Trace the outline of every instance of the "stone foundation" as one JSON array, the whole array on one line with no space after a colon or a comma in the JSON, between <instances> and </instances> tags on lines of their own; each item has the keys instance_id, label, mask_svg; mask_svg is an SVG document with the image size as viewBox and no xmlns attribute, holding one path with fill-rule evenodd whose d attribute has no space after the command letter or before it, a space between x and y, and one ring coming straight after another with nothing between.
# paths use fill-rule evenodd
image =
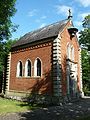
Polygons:
<instances>
[{"instance_id":1,"label":"stone foundation","mask_svg":"<svg viewBox=\"0 0 90 120\"><path fill-rule=\"evenodd\" d=\"M69 95L61 97L59 96L54 96L45 94L45 95L38 94L32 93L17 92L15 91L10 91L6 93L5 96L6 98L11 99L22 101L27 102L32 105L34 104L49 105L57 105L64 104L68 102L72 102L77 101L80 97L77 95L76 97L70 98L70 96Z\"/></svg>"},{"instance_id":2,"label":"stone foundation","mask_svg":"<svg viewBox=\"0 0 90 120\"><path fill-rule=\"evenodd\" d=\"M37 104L53 105L59 105L61 103L65 103L67 101L66 97L61 97L55 96L44 94L44 95L32 93L17 92L15 91L10 91L6 92L5 96L4 94L5 98L17 100L31 103L32 104L36 103Z\"/></svg>"}]
</instances>

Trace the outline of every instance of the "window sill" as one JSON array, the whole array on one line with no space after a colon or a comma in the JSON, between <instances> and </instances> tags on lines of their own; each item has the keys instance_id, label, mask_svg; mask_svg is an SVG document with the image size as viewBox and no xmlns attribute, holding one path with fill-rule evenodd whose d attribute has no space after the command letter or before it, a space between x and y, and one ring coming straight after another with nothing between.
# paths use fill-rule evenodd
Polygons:
<instances>
[{"instance_id":1,"label":"window sill","mask_svg":"<svg viewBox=\"0 0 90 120\"><path fill-rule=\"evenodd\" d=\"M16 76L16 78L23 78L23 76Z\"/></svg>"},{"instance_id":2,"label":"window sill","mask_svg":"<svg viewBox=\"0 0 90 120\"><path fill-rule=\"evenodd\" d=\"M35 79L42 78L42 76L33 76L30 78Z\"/></svg>"},{"instance_id":3,"label":"window sill","mask_svg":"<svg viewBox=\"0 0 90 120\"><path fill-rule=\"evenodd\" d=\"M22 76L25 78L31 78L33 76Z\"/></svg>"},{"instance_id":4,"label":"window sill","mask_svg":"<svg viewBox=\"0 0 90 120\"><path fill-rule=\"evenodd\" d=\"M35 79L42 78L42 76L23 76L19 77L15 77L19 79L24 79L22 78L27 79Z\"/></svg>"}]
</instances>

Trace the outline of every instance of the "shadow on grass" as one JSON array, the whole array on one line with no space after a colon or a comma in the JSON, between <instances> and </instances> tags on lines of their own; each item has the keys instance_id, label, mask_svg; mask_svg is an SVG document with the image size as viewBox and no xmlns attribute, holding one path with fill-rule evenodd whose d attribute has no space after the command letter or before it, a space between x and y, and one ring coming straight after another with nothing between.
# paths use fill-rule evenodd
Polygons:
<instances>
[{"instance_id":1,"label":"shadow on grass","mask_svg":"<svg viewBox=\"0 0 90 120\"><path fill-rule=\"evenodd\" d=\"M87 117L82 117L78 119L75 120L90 120L90 116L85 116Z\"/></svg>"},{"instance_id":2,"label":"shadow on grass","mask_svg":"<svg viewBox=\"0 0 90 120\"><path fill-rule=\"evenodd\" d=\"M90 99L81 99L81 101L73 103L61 104L63 105L55 106L47 107L36 105L38 104L33 104L33 106L32 106L29 104L22 104L21 107L24 107L22 106L27 105L29 109L28 109L29 111L28 112L20 113L19 112L20 118L20 120L65 120L63 119L68 120L90 120Z\"/></svg>"},{"instance_id":3,"label":"shadow on grass","mask_svg":"<svg viewBox=\"0 0 90 120\"><path fill-rule=\"evenodd\" d=\"M45 107L44 106L44 105L32 104L31 104L27 102L24 102L17 105L21 107L26 107L28 111L29 110L35 110L41 108Z\"/></svg>"},{"instance_id":4,"label":"shadow on grass","mask_svg":"<svg viewBox=\"0 0 90 120\"><path fill-rule=\"evenodd\" d=\"M34 102L34 98L32 101L32 98L30 102L30 98L27 102L22 102L19 104L18 105L18 106L23 107L27 107L27 110L35 110L40 109L47 108L51 106L56 106L52 104L41 103L37 103L36 99Z\"/></svg>"}]
</instances>

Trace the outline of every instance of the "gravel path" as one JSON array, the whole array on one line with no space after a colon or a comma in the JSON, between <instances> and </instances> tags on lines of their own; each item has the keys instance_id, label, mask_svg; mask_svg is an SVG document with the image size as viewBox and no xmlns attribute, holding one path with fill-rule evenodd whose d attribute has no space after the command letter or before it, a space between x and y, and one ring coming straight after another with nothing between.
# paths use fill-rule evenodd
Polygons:
<instances>
[{"instance_id":1,"label":"gravel path","mask_svg":"<svg viewBox=\"0 0 90 120\"><path fill-rule=\"evenodd\" d=\"M55 106L46 108L42 108L37 110L24 112L20 113L13 113L5 115L1 116L3 115L0 116L0 120L75 120L77 118L90 115L90 98L85 98L81 100L73 103L68 103L65 105Z\"/></svg>"}]
</instances>

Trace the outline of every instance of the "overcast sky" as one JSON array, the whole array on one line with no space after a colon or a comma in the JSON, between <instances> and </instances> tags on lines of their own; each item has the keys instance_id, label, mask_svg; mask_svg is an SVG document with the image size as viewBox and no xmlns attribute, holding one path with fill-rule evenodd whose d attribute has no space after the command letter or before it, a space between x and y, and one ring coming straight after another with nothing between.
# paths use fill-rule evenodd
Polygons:
<instances>
[{"instance_id":1,"label":"overcast sky","mask_svg":"<svg viewBox=\"0 0 90 120\"><path fill-rule=\"evenodd\" d=\"M17 0L16 5L17 12L16 13L14 17L12 18L12 22L18 25L20 25L19 26L16 32L12 34L12 39L19 38L25 34L29 32L45 26L49 24L55 23L55 22L66 19L68 16L68 10L71 9L73 17L73 22L75 27L77 27L80 31L82 28L82 22L85 16L89 14L90 14L90 0Z\"/></svg>"}]
</instances>

